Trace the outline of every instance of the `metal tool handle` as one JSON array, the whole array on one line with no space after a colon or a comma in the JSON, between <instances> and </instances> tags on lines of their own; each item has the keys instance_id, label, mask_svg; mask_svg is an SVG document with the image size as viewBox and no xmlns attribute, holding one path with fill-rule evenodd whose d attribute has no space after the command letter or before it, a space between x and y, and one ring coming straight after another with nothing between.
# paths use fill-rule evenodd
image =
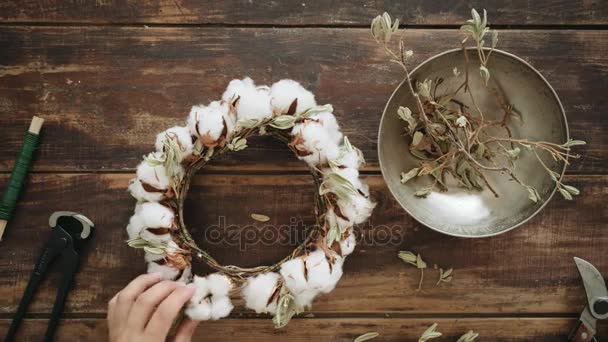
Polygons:
<instances>
[{"instance_id":1,"label":"metal tool handle","mask_svg":"<svg viewBox=\"0 0 608 342\"><path fill-rule=\"evenodd\" d=\"M63 248L67 245L68 241L65 239L50 239L44 249L36 264L23 296L4 341L6 342L10 342L14 341L15 335L29 305L41 281L49 268L50 263L54 260Z\"/></svg>"},{"instance_id":2,"label":"metal tool handle","mask_svg":"<svg viewBox=\"0 0 608 342\"><path fill-rule=\"evenodd\" d=\"M597 342L592 331L588 329L586 325L581 321L579 320L576 327L572 331L568 339L569 342Z\"/></svg>"},{"instance_id":3,"label":"metal tool handle","mask_svg":"<svg viewBox=\"0 0 608 342\"><path fill-rule=\"evenodd\" d=\"M63 278L61 279L61 283L58 289L50 320L47 329L44 340L46 342L53 342L55 332L59 322L60 317L64 307L66 299L73 282L75 274L79 264L79 258L76 252L72 250L67 250L62 256L62 266Z\"/></svg>"}]
</instances>

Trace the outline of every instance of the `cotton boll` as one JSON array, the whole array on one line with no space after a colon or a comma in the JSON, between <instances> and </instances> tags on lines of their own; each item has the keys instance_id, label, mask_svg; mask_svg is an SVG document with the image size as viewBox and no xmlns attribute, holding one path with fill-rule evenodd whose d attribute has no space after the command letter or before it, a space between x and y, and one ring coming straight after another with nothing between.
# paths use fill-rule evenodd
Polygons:
<instances>
[{"instance_id":1,"label":"cotton boll","mask_svg":"<svg viewBox=\"0 0 608 342\"><path fill-rule=\"evenodd\" d=\"M270 299L277 289L277 285L280 275L273 272L264 273L254 277L250 277L245 284L242 290L242 295L246 302L246 307L256 311L256 313L261 313L268 312L274 314L276 311L277 302L273 301L268 305Z\"/></svg>"},{"instance_id":2,"label":"cotton boll","mask_svg":"<svg viewBox=\"0 0 608 342\"><path fill-rule=\"evenodd\" d=\"M198 105L192 107L188 119L188 126L191 133L197 137L202 145L210 147L216 146L226 139L227 131L227 126L224 118L227 114L229 110L228 105L217 102L213 102L208 106Z\"/></svg>"},{"instance_id":3,"label":"cotton boll","mask_svg":"<svg viewBox=\"0 0 608 342\"><path fill-rule=\"evenodd\" d=\"M336 119L333 113L329 112L323 112L310 116L310 119L318 121L327 131L333 139L335 143L339 145L343 137Z\"/></svg>"},{"instance_id":4,"label":"cotton boll","mask_svg":"<svg viewBox=\"0 0 608 342\"><path fill-rule=\"evenodd\" d=\"M171 240L171 236L170 232L174 225L174 215L173 210L155 202L147 202L141 204L136 210L136 215L142 223L144 228L139 234L141 238L151 242L158 243L167 242Z\"/></svg>"},{"instance_id":5,"label":"cotton boll","mask_svg":"<svg viewBox=\"0 0 608 342\"><path fill-rule=\"evenodd\" d=\"M270 95L273 111L275 115L287 114L291 115L301 113L317 105L314 95L303 87L297 82L289 79L285 79L274 83L270 89Z\"/></svg>"},{"instance_id":6,"label":"cotton boll","mask_svg":"<svg viewBox=\"0 0 608 342\"><path fill-rule=\"evenodd\" d=\"M326 212L325 217L325 219L329 227L333 227L337 225L342 233L353 226L352 222L343 217L341 217L333 210L335 209L330 209Z\"/></svg>"},{"instance_id":7,"label":"cotton boll","mask_svg":"<svg viewBox=\"0 0 608 342\"><path fill-rule=\"evenodd\" d=\"M341 277L343 273L342 266L343 266L344 258L337 256L331 265L331 274L324 287L319 290L323 293L327 293L331 292L335 288Z\"/></svg>"},{"instance_id":8,"label":"cotton boll","mask_svg":"<svg viewBox=\"0 0 608 342\"><path fill-rule=\"evenodd\" d=\"M163 264L159 264L155 262L148 262L147 273L160 273L163 280L175 280L180 274L182 270Z\"/></svg>"},{"instance_id":9,"label":"cotton boll","mask_svg":"<svg viewBox=\"0 0 608 342\"><path fill-rule=\"evenodd\" d=\"M350 229L349 231L348 229L348 234L345 238L340 241L340 247L342 256L345 257L351 254L354 250L356 246L356 237L352 229Z\"/></svg>"},{"instance_id":10,"label":"cotton boll","mask_svg":"<svg viewBox=\"0 0 608 342\"><path fill-rule=\"evenodd\" d=\"M309 254L305 259L305 265L307 269L307 288L314 290L319 290L325 287L328 283L330 279L331 274L331 270L325 253L323 250L318 250L314 252Z\"/></svg>"},{"instance_id":11,"label":"cotton boll","mask_svg":"<svg viewBox=\"0 0 608 342\"><path fill-rule=\"evenodd\" d=\"M363 223L371 214L376 204L371 202L370 200L363 195L359 194L349 196L349 199L338 199L337 204L340 208L342 214L351 221L355 224Z\"/></svg>"},{"instance_id":12,"label":"cotton boll","mask_svg":"<svg viewBox=\"0 0 608 342\"><path fill-rule=\"evenodd\" d=\"M339 148L327 131L320 123L310 120L306 120L302 123L295 125L291 132L292 138L290 145L296 150L296 154L299 159L305 161L311 166L316 166L320 164L325 164L329 160L333 160L337 158L339 154Z\"/></svg>"},{"instance_id":13,"label":"cotton boll","mask_svg":"<svg viewBox=\"0 0 608 342\"><path fill-rule=\"evenodd\" d=\"M193 154L193 143L189 128L187 127L176 126L171 128L170 128L163 132L158 134L156 138L155 146L158 152L165 152L165 142L169 139L173 140L179 148L180 157L180 161L189 156Z\"/></svg>"},{"instance_id":14,"label":"cotton boll","mask_svg":"<svg viewBox=\"0 0 608 342\"><path fill-rule=\"evenodd\" d=\"M137 166L136 178L130 181L128 189L133 197L140 201L158 202L164 198L171 185L171 181L163 165L151 166L147 161L143 161Z\"/></svg>"},{"instance_id":15,"label":"cotton boll","mask_svg":"<svg viewBox=\"0 0 608 342\"><path fill-rule=\"evenodd\" d=\"M295 258L285 262L281 266L280 273L284 280L285 284L292 294L296 294L299 293L307 288L307 281L305 277L305 266L302 258Z\"/></svg>"},{"instance_id":16,"label":"cotton boll","mask_svg":"<svg viewBox=\"0 0 608 342\"><path fill-rule=\"evenodd\" d=\"M296 305L302 308L310 308L312 305L312 303L317 295L319 294L319 290L304 290L296 294L293 294Z\"/></svg>"},{"instance_id":17,"label":"cotton boll","mask_svg":"<svg viewBox=\"0 0 608 342\"><path fill-rule=\"evenodd\" d=\"M190 282L192 275L192 269L190 265L183 270L181 276L175 281L180 282L186 284Z\"/></svg>"},{"instance_id":18,"label":"cotton boll","mask_svg":"<svg viewBox=\"0 0 608 342\"><path fill-rule=\"evenodd\" d=\"M210 320L212 316L212 304L208 301L203 301L203 302L195 304L190 303L185 310L186 315L193 320L197 321L201 321Z\"/></svg>"},{"instance_id":19,"label":"cotton boll","mask_svg":"<svg viewBox=\"0 0 608 342\"><path fill-rule=\"evenodd\" d=\"M138 211L137 215L142 219L145 226L149 228L172 228L174 224L174 214L173 210L161 204L154 202L149 202L147 203L143 203Z\"/></svg>"},{"instance_id":20,"label":"cotton boll","mask_svg":"<svg viewBox=\"0 0 608 342\"><path fill-rule=\"evenodd\" d=\"M230 284L228 279L224 276L220 274L213 274L206 277L201 277L195 276L193 280L192 284L196 289L186 309L186 314L191 318L195 320L205 320L222 318L228 316L233 307L227 294L226 288L226 284Z\"/></svg>"},{"instance_id":21,"label":"cotton boll","mask_svg":"<svg viewBox=\"0 0 608 342\"><path fill-rule=\"evenodd\" d=\"M253 81L249 77L242 80L232 80L229 84L226 90L222 96L224 102L232 104L236 111L238 120L257 120L261 121L272 116L272 110L270 104L270 93L267 87L256 87Z\"/></svg>"},{"instance_id":22,"label":"cotton boll","mask_svg":"<svg viewBox=\"0 0 608 342\"><path fill-rule=\"evenodd\" d=\"M357 169L360 169L365 163L362 152L355 147L349 149L344 146L340 146L340 153L338 157L335 161L338 164L345 167Z\"/></svg>"},{"instance_id":23,"label":"cotton boll","mask_svg":"<svg viewBox=\"0 0 608 342\"><path fill-rule=\"evenodd\" d=\"M232 284L228 277L222 274L218 273L214 273L207 276L207 285L210 293L214 296L227 296L232 288Z\"/></svg>"},{"instance_id":24,"label":"cotton boll","mask_svg":"<svg viewBox=\"0 0 608 342\"><path fill-rule=\"evenodd\" d=\"M164 191L158 191L149 192L145 190L142 182L138 178L133 178L129 183L128 190L132 196L139 201L159 202L164 199L165 195Z\"/></svg>"},{"instance_id":25,"label":"cotton boll","mask_svg":"<svg viewBox=\"0 0 608 342\"><path fill-rule=\"evenodd\" d=\"M205 299L210 293L208 284L208 280L206 277L194 276L193 279L192 283L195 288L195 292L191 298L190 302L195 303L199 303Z\"/></svg>"},{"instance_id":26,"label":"cotton boll","mask_svg":"<svg viewBox=\"0 0 608 342\"><path fill-rule=\"evenodd\" d=\"M130 240L139 237L141 232L145 227L143 221L139 215L135 214L130 219L126 229Z\"/></svg>"},{"instance_id":27,"label":"cotton boll","mask_svg":"<svg viewBox=\"0 0 608 342\"><path fill-rule=\"evenodd\" d=\"M217 320L228 316L234 307L231 302L229 297L225 296L217 297L213 296L211 300L211 309L212 307L211 316L211 320Z\"/></svg>"}]
</instances>

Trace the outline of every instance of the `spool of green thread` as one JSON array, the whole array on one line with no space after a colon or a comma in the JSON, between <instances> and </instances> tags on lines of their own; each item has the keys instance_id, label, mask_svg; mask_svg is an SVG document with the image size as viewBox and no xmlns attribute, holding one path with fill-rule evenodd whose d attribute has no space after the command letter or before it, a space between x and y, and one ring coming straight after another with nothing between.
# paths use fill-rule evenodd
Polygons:
<instances>
[{"instance_id":1,"label":"spool of green thread","mask_svg":"<svg viewBox=\"0 0 608 342\"><path fill-rule=\"evenodd\" d=\"M44 119L34 116L32 120L28 131L25 138L20 152L14 166L13 171L9 179L8 185L0 202L0 240L1 240L7 224L12 217L20 194L26 179L27 174L33 157L34 152L38 146L39 139L39 135Z\"/></svg>"}]
</instances>

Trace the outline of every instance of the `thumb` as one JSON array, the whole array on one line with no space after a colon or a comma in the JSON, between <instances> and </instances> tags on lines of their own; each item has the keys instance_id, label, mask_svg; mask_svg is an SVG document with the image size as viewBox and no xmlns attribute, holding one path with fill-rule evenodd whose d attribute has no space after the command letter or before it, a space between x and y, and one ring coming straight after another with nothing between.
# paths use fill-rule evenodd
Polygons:
<instances>
[{"instance_id":1,"label":"thumb","mask_svg":"<svg viewBox=\"0 0 608 342\"><path fill-rule=\"evenodd\" d=\"M176 333L174 337L173 342L190 342L195 331L200 321L196 321L186 318L181 323L177 329Z\"/></svg>"}]
</instances>

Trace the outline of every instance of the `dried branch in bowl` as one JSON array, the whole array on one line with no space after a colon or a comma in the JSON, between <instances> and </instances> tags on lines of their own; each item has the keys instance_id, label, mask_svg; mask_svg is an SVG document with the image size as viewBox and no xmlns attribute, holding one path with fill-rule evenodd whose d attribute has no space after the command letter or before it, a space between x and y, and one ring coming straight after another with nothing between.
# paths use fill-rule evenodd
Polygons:
<instances>
[{"instance_id":1,"label":"dried branch in bowl","mask_svg":"<svg viewBox=\"0 0 608 342\"><path fill-rule=\"evenodd\" d=\"M417 177L431 177L431 185L417 190L413 195L424 198L433 191L447 191L451 183L469 190L489 189L496 197L501 197L495 185L490 182L487 174L496 173L504 175L524 189L531 201L536 202L542 200L539 191L527 183L525 178L516 173L516 162L524 154L530 154L537 158L539 164L553 181L561 195L569 200L580 193L574 186L562 184L561 175L550 168L541 156L548 156L557 162L569 165L568 159L580 157L570 151L572 147L586 144L580 140L569 140L561 144L513 137L509 124L522 115L514 109L513 103L492 80L492 70L488 62L498 43L498 32L489 28L486 10L481 16L474 8L471 17L460 29L467 35L461 42L462 52L465 60L464 81L460 82L461 73L456 66L452 71L459 85L454 91L444 89L443 84L446 80L442 78L419 80L412 79L407 62L414 52L405 49L404 41L399 41L399 49L395 52L389 45L398 27L398 21L393 22L387 12L372 21L372 35L388 54L390 62L400 65L405 73L407 87L415 102L413 108L400 106L396 113L404 122L404 134L410 137L409 152L416 160L418 165L410 170L404 170L401 175L401 182L406 183ZM466 44L472 45L479 63L478 72L485 86L493 96L500 109L501 113L485 113L478 104L481 100L470 85L470 73L473 66L468 55L472 52ZM463 103L462 96L470 105ZM504 132L500 136L495 132ZM491 120L492 116L500 119Z\"/></svg>"}]
</instances>

